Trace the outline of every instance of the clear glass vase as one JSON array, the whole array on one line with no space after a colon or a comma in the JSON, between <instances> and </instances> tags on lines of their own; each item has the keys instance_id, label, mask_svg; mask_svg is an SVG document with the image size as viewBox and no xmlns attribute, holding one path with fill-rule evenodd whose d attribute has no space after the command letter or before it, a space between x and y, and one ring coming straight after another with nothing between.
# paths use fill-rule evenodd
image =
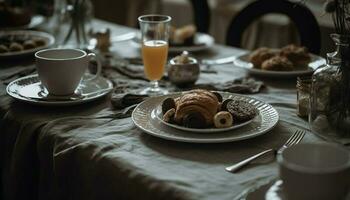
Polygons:
<instances>
[{"instance_id":1,"label":"clear glass vase","mask_svg":"<svg viewBox=\"0 0 350 200\"><path fill-rule=\"evenodd\" d=\"M83 49L87 47L89 43L90 39L89 33L91 29L91 24L93 17L93 8L92 4L90 0L55 0L55 8L54 15L51 21L53 28L53 34L55 35L57 44L60 47L78 48Z\"/></svg>"},{"instance_id":2,"label":"clear glass vase","mask_svg":"<svg viewBox=\"0 0 350 200\"><path fill-rule=\"evenodd\" d=\"M344 104L348 105L347 96L350 96L349 83L350 79L349 75L350 69L346 69L346 71L342 68L344 64L344 55L349 53L349 36L335 34L331 34L331 37L336 45L336 51L327 54L327 64L317 69L312 76L312 81L310 99L310 106L309 121L311 129L314 133L326 136L343 137L350 137L350 113L348 112L349 108Z\"/></svg>"}]
</instances>

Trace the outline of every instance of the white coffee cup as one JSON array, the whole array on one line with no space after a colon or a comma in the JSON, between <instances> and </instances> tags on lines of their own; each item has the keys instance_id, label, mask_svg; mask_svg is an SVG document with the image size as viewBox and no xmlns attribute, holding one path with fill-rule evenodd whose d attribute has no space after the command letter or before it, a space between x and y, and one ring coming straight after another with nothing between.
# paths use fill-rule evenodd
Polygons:
<instances>
[{"instance_id":1,"label":"white coffee cup","mask_svg":"<svg viewBox=\"0 0 350 200\"><path fill-rule=\"evenodd\" d=\"M301 144L290 147L283 151L282 155L278 157L278 160L280 168L280 177L283 182L283 188L288 200L340 200L345 198L350 188L350 152L340 146L335 144L318 143L316 144Z\"/></svg>"},{"instance_id":2,"label":"white coffee cup","mask_svg":"<svg viewBox=\"0 0 350 200\"><path fill-rule=\"evenodd\" d=\"M55 48L51 49L46 49L39 51L35 53L37 71L42 84L46 88L50 95L69 95L73 94L79 85L81 81L90 81L97 78L99 76L101 69L101 64L97 58L95 54L91 53L87 54L85 51L78 49L66 49ZM96 60L97 64L97 73L91 78L82 80L83 76L86 71L88 67L89 63L92 59Z\"/></svg>"}]
</instances>

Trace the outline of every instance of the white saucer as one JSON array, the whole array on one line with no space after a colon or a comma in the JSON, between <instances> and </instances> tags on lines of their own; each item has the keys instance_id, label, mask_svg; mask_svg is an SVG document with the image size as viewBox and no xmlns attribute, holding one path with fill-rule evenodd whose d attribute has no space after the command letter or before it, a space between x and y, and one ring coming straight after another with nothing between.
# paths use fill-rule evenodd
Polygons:
<instances>
[{"instance_id":1,"label":"white saucer","mask_svg":"<svg viewBox=\"0 0 350 200\"><path fill-rule=\"evenodd\" d=\"M258 186L242 193L239 197L235 198L235 200L288 200L283 189L283 181L281 180L273 180ZM346 200L350 200L350 195L344 199Z\"/></svg>"},{"instance_id":2,"label":"white saucer","mask_svg":"<svg viewBox=\"0 0 350 200\"><path fill-rule=\"evenodd\" d=\"M240 195L233 200L287 200L284 194L283 193L283 184L282 180L278 180L274 179L274 180L262 183L257 186L245 191Z\"/></svg>"},{"instance_id":3,"label":"white saucer","mask_svg":"<svg viewBox=\"0 0 350 200\"><path fill-rule=\"evenodd\" d=\"M75 94L68 96L53 96L48 94L48 93L41 83L39 78L37 74L14 80L7 86L6 90L9 95L14 98L21 101L33 104L44 105L65 106L70 105L74 105L89 102L96 99L106 95L113 89L113 85L111 81L102 77L98 77L98 78L92 81L85 81L81 82L76 91ZM90 75L86 75L87 77L92 76Z\"/></svg>"}]
</instances>

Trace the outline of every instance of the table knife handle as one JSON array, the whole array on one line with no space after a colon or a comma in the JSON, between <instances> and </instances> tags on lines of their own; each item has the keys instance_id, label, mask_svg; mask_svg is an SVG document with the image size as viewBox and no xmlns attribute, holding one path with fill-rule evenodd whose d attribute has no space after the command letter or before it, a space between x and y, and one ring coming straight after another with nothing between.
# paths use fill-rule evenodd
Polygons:
<instances>
[{"instance_id":1,"label":"table knife handle","mask_svg":"<svg viewBox=\"0 0 350 200\"><path fill-rule=\"evenodd\" d=\"M233 173L237 171L243 167L250 163L258 158L262 157L262 156L267 154L275 150L273 149L270 149L263 151L244 160L238 163L231 166L224 168L227 170L225 171L231 172Z\"/></svg>"}]
</instances>

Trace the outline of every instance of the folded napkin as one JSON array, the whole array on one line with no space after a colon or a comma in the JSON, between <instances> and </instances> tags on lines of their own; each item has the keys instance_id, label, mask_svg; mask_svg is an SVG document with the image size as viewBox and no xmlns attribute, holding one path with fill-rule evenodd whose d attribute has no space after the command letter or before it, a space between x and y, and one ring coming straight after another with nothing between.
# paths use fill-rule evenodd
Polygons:
<instances>
[{"instance_id":1,"label":"folded napkin","mask_svg":"<svg viewBox=\"0 0 350 200\"><path fill-rule=\"evenodd\" d=\"M137 69L137 67L128 66L129 65L122 66L124 65L119 66L111 65L107 65L103 67L105 68L103 69L108 69L113 70L119 73L120 74L125 76L131 79L135 79L148 81L148 80L144 75L144 73L143 68L138 67L140 69Z\"/></svg>"},{"instance_id":2,"label":"folded napkin","mask_svg":"<svg viewBox=\"0 0 350 200\"><path fill-rule=\"evenodd\" d=\"M204 89L208 90L221 91L234 93L247 94L251 94L258 93L263 89L264 85L263 81L258 81L252 78L247 77L245 78L237 79L235 80L222 83L217 83L201 84L197 84L190 88L191 89Z\"/></svg>"},{"instance_id":3,"label":"folded napkin","mask_svg":"<svg viewBox=\"0 0 350 200\"><path fill-rule=\"evenodd\" d=\"M138 104L145 100L148 96L149 95L144 95L128 93L113 93L112 95L111 102L112 106L116 109L122 109L133 105Z\"/></svg>"}]
</instances>

